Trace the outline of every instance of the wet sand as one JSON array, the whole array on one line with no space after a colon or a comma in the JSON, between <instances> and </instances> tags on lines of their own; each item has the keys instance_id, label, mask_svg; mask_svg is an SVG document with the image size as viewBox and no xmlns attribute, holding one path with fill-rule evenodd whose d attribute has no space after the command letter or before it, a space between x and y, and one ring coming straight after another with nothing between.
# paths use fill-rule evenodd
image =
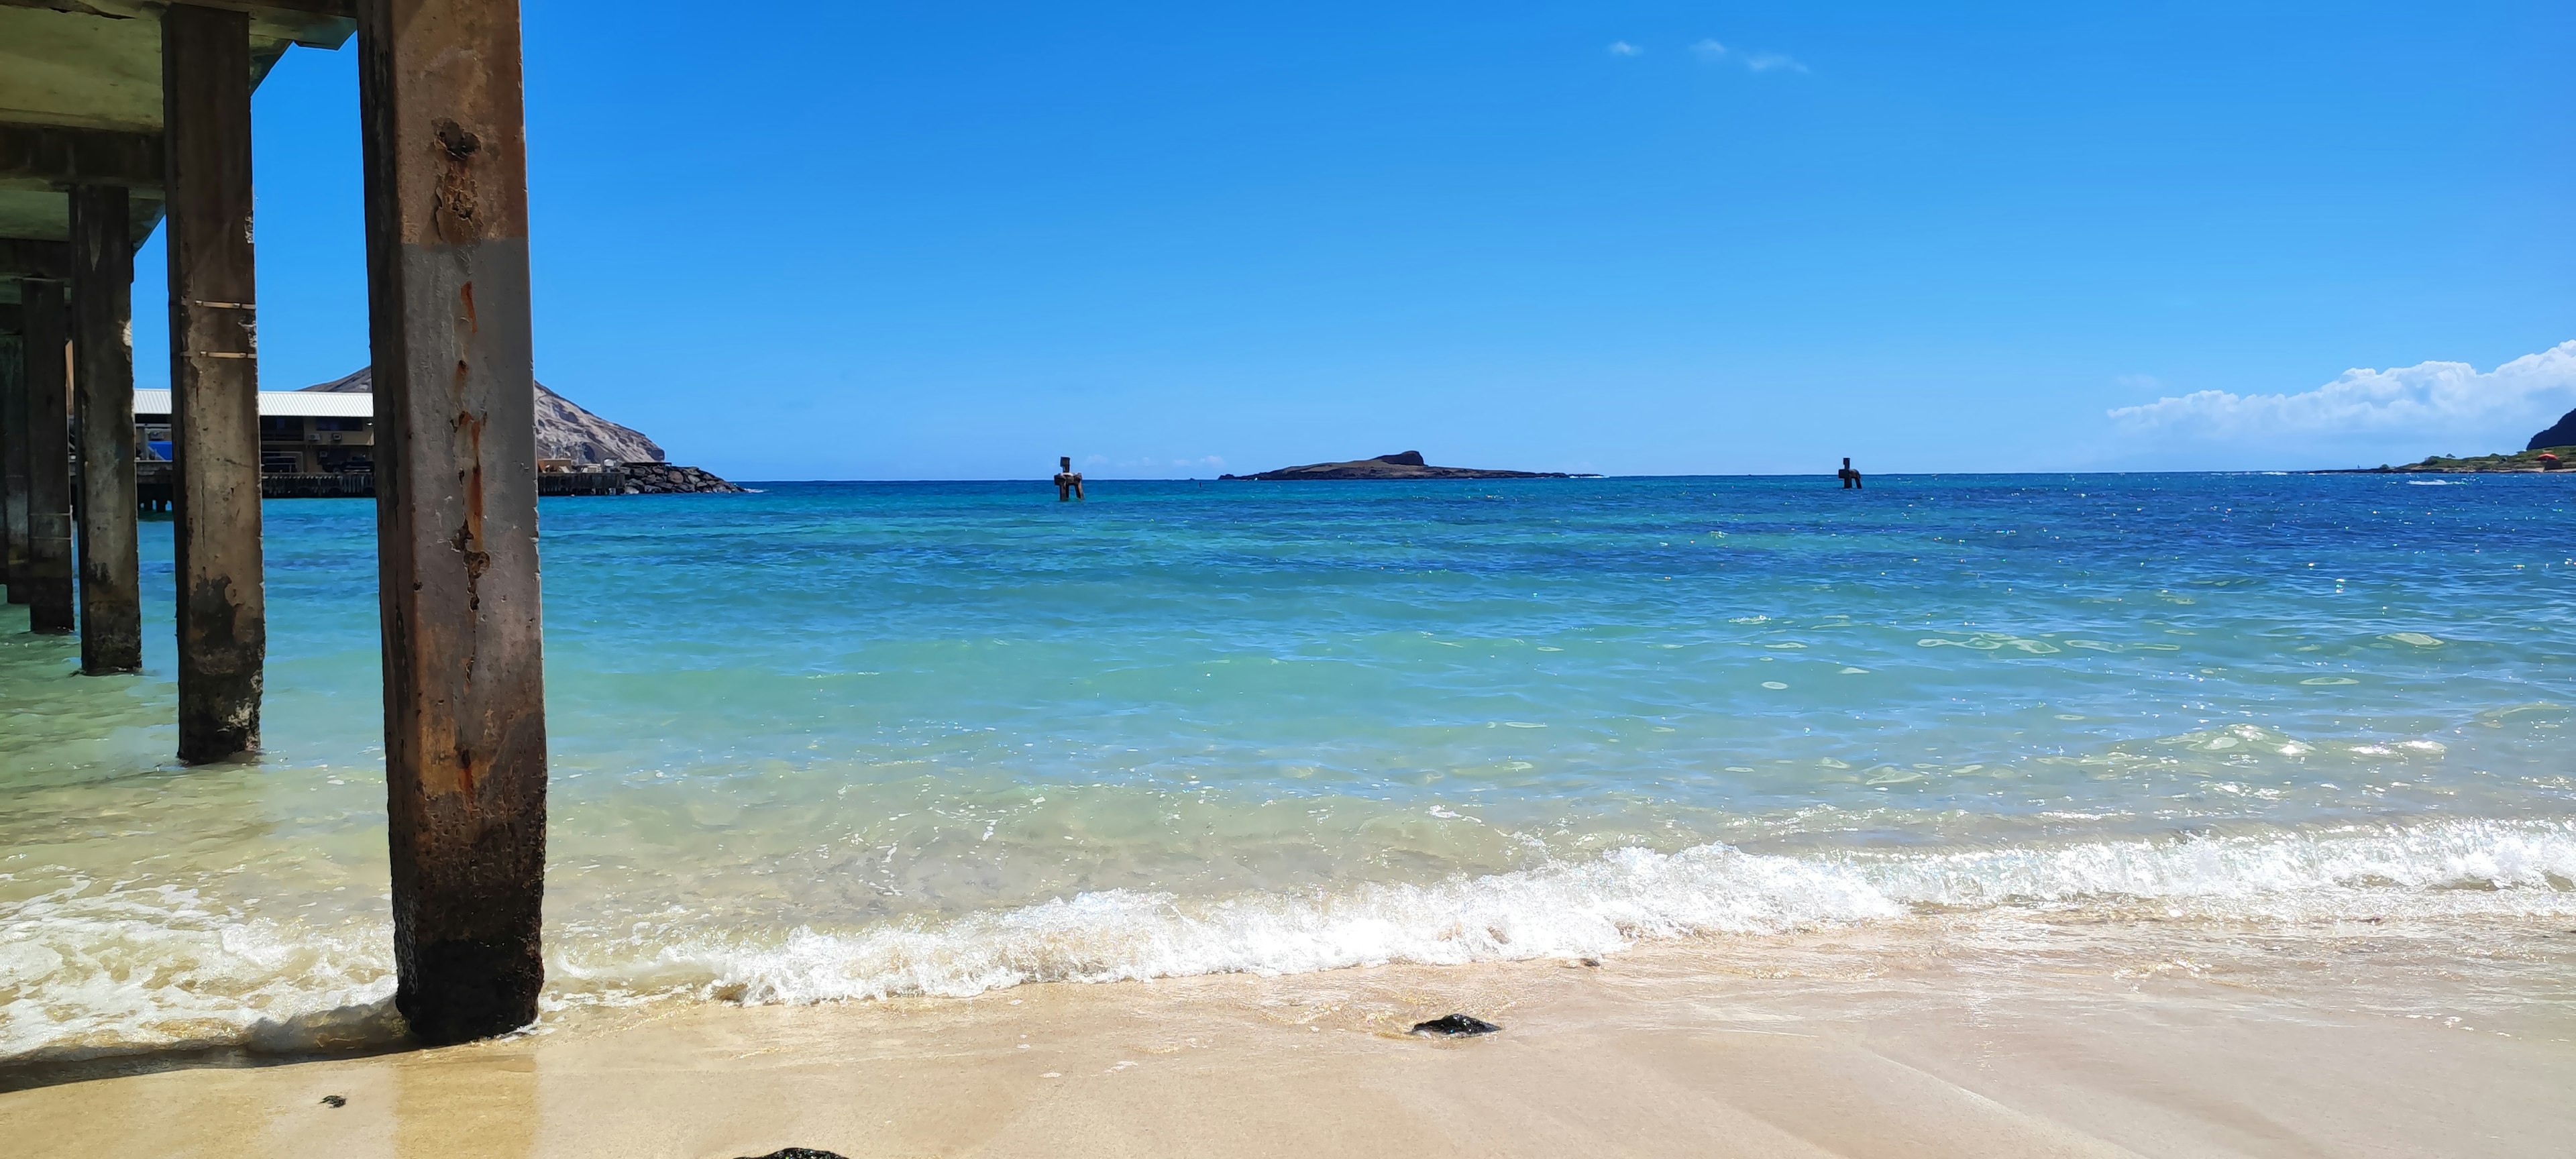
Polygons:
<instances>
[{"instance_id":1,"label":"wet sand","mask_svg":"<svg viewBox=\"0 0 2576 1159\"><path fill-rule=\"evenodd\" d=\"M1016 988L977 999L747 1008L711 1002L555 1013L540 1032L473 1046L256 1066L240 1058L140 1059L8 1071L0 1127L11 1154L133 1156L735 1157L801 1145L857 1156L1509 1155L1844 1156L2239 1155L2565 1155L2576 1127L2576 1019L2569 1016L2576 932L2529 926L2434 938L2336 928L2277 938L2217 930L2144 942L2037 924L2000 931L1990 922L1947 936L1870 932L1649 946L1593 965L1558 961ZM1457 1010L1504 1025L1491 1037L1433 1042L1403 1033L1414 1022Z\"/></svg>"}]
</instances>

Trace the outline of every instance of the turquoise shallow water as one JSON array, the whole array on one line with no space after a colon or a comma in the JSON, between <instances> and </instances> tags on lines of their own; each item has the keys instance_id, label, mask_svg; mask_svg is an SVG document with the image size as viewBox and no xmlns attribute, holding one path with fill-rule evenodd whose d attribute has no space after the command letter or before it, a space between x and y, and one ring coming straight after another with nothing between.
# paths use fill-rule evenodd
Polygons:
<instances>
[{"instance_id":1,"label":"turquoise shallow water","mask_svg":"<svg viewBox=\"0 0 2576 1159\"><path fill-rule=\"evenodd\" d=\"M1390 484L1105 483L1077 506L1034 484L774 484L758 495L547 500L543 516L553 823L549 889L550 1003L965 993L1024 981L1608 952L1641 937L1748 934L1986 910L2087 912L2161 921L2300 923L2368 916L2509 919L2576 915L2576 580L2568 480L2535 477L2155 476L1880 478L1859 494L1801 478ZM266 751L255 765L171 767L168 526L146 525L149 670L137 679L74 678L68 642L24 636L22 608L0 618L0 1056L185 1042L287 1042L372 1033L389 990L370 504L308 500L267 506L271 631Z\"/></svg>"}]
</instances>

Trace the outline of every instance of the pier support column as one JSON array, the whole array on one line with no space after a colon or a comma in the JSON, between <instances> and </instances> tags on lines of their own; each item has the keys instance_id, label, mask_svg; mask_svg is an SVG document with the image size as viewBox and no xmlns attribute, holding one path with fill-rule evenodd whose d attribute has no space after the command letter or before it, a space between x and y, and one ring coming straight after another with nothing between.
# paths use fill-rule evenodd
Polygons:
<instances>
[{"instance_id":1,"label":"pier support column","mask_svg":"<svg viewBox=\"0 0 2576 1159\"><path fill-rule=\"evenodd\" d=\"M82 673L92 675L134 672L141 668L141 635L131 333L132 248L127 190L123 187L79 185L70 190L75 417L79 463L76 511Z\"/></svg>"},{"instance_id":2,"label":"pier support column","mask_svg":"<svg viewBox=\"0 0 2576 1159\"><path fill-rule=\"evenodd\" d=\"M69 319L65 287L59 282L32 279L22 282L23 382L27 397L28 531L25 569L12 574L13 592L22 592L30 609L30 631L42 634L69 634L75 627L69 440Z\"/></svg>"},{"instance_id":3,"label":"pier support column","mask_svg":"<svg viewBox=\"0 0 2576 1159\"><path fill-rule=\"evenodd\" d=\"M189 764L224 760L258 748L265 645L265 627L254 272L249 27L245 13L177 4L162 15L172 416L176 458L173 474L179 758Z\"/></svg>"},{"instance_id":4,"label":"pier support column","mask_svg":"<svg viewBox=\"0 0 2576 1159\"><path fill-rule=\"evenodd\" d=\"M517 0L360 0L357 6L374 389L386 744L398 1007L418 1039L439 1044L501 1033L532 1021L543 977L540 950L546 780L537 545L534 416L520 29Z\"/></svg>"},{"instance_id":5,"label":"pier support column","mask_svg":"<svg viewBox=\"0 0 2576 1159\"><path fill-rule=\"evenodd\" d=\"M17 319L23 314L23 307L12 307L6 334L0 334L0 581L7 583L7 603L25 603L17 577L26 564L27 522L27 396L24 375L24 347Z\"/></svg>"}]
</instances>

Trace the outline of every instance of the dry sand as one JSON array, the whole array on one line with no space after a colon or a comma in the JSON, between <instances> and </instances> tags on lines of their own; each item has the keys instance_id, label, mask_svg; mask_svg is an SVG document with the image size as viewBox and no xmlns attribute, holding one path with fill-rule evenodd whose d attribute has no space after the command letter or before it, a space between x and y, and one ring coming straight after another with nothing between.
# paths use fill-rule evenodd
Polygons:
<instances>
[{"instance_id":1,"label":"dry sand","mask_svg":"<svg viewBox=\"0 0 2576 1159\"><path fill-rule=\"evenodd\" d=\"M2566 1013L2576 931L2518 929L2462 970L2427 966L2420 947L2372 934L2036 954L1976 945L1850 935L1661 946L1603 961L1363 969L1274 979L1234 976L1119 984L1029 986L979 997L790 1008L694 1003L556 1014L541 1032L466 1047L262 1065L224 1057L137 1059L0 1073L0 1151L14 1156L653 1157L728 1159L799 1145L859 1156L1511 1156L2568 1155L2576 1152L2576 1024ZM1432 1042L1402 1033L1411 1023L1457 1009L1506 1026L1487 1038Z\"/></svg>"}]
</instances>

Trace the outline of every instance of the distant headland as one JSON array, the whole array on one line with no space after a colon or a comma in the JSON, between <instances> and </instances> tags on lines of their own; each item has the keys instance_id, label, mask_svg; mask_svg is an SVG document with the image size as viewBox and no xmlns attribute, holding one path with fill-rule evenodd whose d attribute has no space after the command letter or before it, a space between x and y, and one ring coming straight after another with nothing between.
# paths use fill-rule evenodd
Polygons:
<instances>
[{"instance_id":1,"label":"distant headland","mask_svg":"<svg viewBox=\"0 0 2576 1159\"><path fill-rule=\"evenodd\" d=\"M700 468L667 464L663 448L641 432L604 419L536 382L536 434L543 486L545 475L604 475L602 488L563 492L596 494L741 493L744 489ZM364 367L342 378L300 389L312 393L372 393L372 367Z\"/></svg>"},{"instance_id":2,"label":"distant headland","mask_svg":"<svg viewBox=\"0 0 2576 1159\"><path fill-rule=\"evenodd\" d=\"M1480 469L1428 465L1420 451L1405 451L1367 459L1296 466L1247 475L1222 475L1220 479L1243 481L1299 481L1576 478L1568 473Z\"/></svg>"},{"instance_id":3,"label":"distant headland","mask_svg":"<svg viewBox=\"0 0 2576 1159\"><path fill-rule=\"evenodd\" d=\"M2463 457L2436 455L2412 464L2382 466L2335 473L2537 473L2576 470L2576 410L2571 410L2553 425L2535 434L2522 451Z\"/></svg>"}]
</instances>

